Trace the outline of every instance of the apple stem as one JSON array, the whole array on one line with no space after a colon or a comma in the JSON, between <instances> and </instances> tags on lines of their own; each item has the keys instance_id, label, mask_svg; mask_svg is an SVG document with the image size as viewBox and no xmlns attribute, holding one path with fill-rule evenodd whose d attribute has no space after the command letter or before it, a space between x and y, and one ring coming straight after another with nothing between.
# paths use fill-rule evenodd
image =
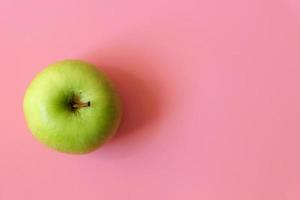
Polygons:
<instances>
[{"instance_id":1,"label":"apple stem","mask_svg":"<svg viewBox=\"0 0 300 200\"><path fill-rule=\"evenodd\" d=\"M90 106L90 102L84 103L78 102L74 102L76 103L72 104L72 108L78 108L85 107L89 107Z\"/></svg>"}]
</instances>

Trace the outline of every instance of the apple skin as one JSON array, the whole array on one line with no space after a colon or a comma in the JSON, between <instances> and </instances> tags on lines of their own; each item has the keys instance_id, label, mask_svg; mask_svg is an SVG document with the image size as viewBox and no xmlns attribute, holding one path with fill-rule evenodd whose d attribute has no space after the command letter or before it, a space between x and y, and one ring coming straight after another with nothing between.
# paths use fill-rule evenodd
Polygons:
<instances>
[{"instance_id":1,"label":"apple skin","mask_svg":"<svg viewBox=\"0 0 300 200\"><path fill-rule=\"evenodd\" d=\"M61 152L75 154L81 154L90 152L101 146L114 135L119 125L122 111L120 98L107 77L92 65L82 61L76 60L64 60L51 65L38 74L30 84L25 93L23 104L23 109L26 121L34 137L51 148Z\"/></svg>"}]
</instances>

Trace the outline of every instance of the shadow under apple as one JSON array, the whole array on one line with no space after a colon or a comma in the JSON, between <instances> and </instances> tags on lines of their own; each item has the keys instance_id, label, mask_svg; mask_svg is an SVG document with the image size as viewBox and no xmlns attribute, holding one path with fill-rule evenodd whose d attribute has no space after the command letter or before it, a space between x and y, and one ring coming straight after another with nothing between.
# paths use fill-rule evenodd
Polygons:
<instances>
[{"instance_id":1,"label":"shadow under apple","mask_svg":"<svg viewBox=\"0 0 300 200\"><path fill-rule=\"evenodd\" d=\"M123 114L121 123L119 129L117 133L112 141L119 139L122 137L126 137L126 135L132 133L132 134L145 126L149 125L153 121L159 116L160 109L159 106L159 101L157 95L153 89L148 85L147 81L141 78L134 75L129 72L122 69L116 69L112 68L107 70L107 73L114 83L121 97L122 104L123 108Z\"/></svg>"}]
</instances>

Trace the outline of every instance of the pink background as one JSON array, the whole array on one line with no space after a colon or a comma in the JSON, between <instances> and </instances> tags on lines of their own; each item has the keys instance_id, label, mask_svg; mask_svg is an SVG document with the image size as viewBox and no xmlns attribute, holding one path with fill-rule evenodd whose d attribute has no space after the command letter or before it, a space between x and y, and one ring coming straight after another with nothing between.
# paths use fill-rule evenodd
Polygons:
<instances>
[{"instance_id":1,"label":"pink background","mask_svg":"<svg viewBox=\"0 0 300 200\"><path fill-rule=\"evenodd\" d=\"M24 1L2 0L0 4L0 53L1 57L0 76L1 105L0 114L0 200L51 200L55 199L90 200L157 200L300 200L300 91L300 2L296 0L105 0L53 0L49 1L31 0ZM36 73L52 62L68 58L77 58L86 60L102 67L115 82L122 96L125 108L125 116L118 135L101 149L88 155L78 156L61 154L46 148L33 139L26 126L22 112L22 100L25 89Z\"/></svg>"}]
</instances>

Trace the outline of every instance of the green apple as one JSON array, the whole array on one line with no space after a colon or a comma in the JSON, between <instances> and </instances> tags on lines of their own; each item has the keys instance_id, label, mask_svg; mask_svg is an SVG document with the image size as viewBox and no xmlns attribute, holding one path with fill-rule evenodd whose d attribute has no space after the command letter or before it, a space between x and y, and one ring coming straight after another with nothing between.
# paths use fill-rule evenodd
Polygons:
<instances>
[{"instance_id":1,"label":"green apple","mask_svg":"<svg viewBox=\"0 0 300 200\"><path fill-rule=\"evenodd\" d=\"M33 135L42 143L58 151L67 153L80 154L91 152L105 143L108 139L112 137L118 128L121 117L121 105L119 97L108 78L100 71L96 69L93 65L77 60L64 60L51 65L36 76L27 89L24 98L23 105L23 109L27 124Z\"/></svg>"}]
</instances>

